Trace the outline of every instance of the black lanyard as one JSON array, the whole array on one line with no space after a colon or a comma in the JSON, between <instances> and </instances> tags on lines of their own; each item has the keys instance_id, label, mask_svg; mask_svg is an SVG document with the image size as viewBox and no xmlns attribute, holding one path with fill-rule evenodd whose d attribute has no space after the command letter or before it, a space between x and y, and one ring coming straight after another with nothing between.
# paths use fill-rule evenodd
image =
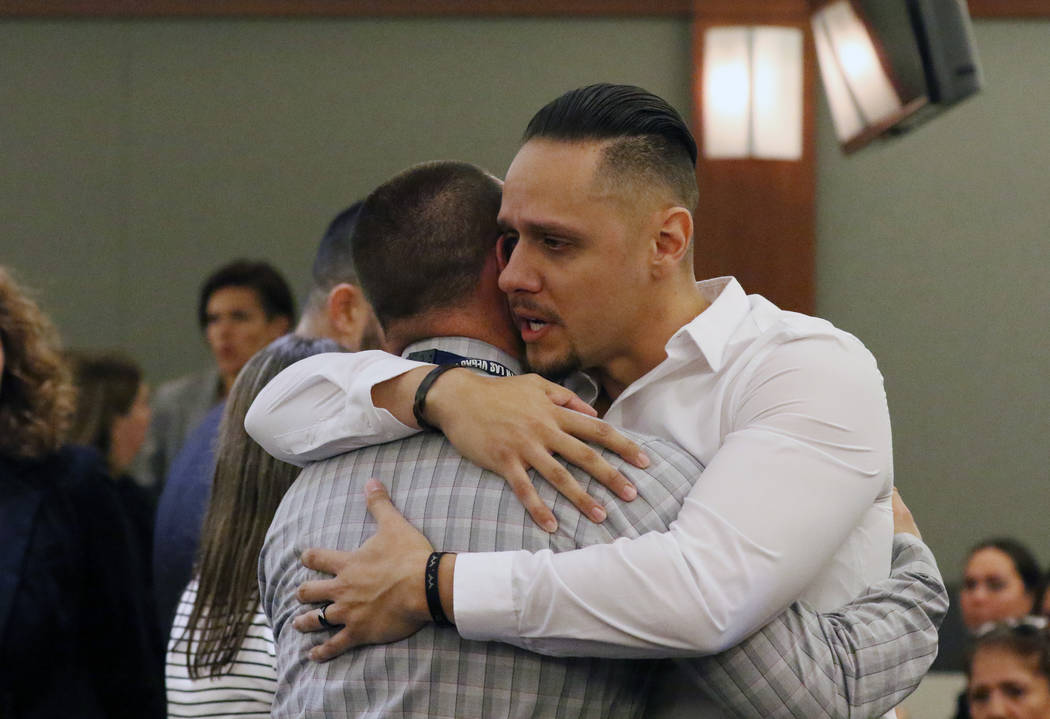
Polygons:
<instances>
[{"instance_id":1,"label":"black lanyard","mask_svg":"<svg viewBox=\"0 0 1050 719\"><path fill-rule=\"evenodd\" d=\"M491 360L465 357L438 349L411 352L406 358L410 360L440 365L449 364L456 364L462 367L478 370L493 376L502 377L514 376L516 373L501 363Z\"/></svg>"}]
</instances>

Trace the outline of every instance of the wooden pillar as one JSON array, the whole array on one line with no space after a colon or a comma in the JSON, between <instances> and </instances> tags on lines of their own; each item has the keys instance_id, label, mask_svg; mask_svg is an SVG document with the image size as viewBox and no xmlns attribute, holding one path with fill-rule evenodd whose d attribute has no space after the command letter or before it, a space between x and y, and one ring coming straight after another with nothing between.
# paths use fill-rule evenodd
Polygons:
<instances>
[{"instance_id":1,"label":"wooden pillar","mask_svg":"<svg viewBox=\"0 0 1050 719\"><path fill-rule=\"evenodd\" d=\"M700 195L695 232L695 266L698 279L734 274L748 293L762 294L782 308L808 313L815 310L815 98L817 70L807 0L694 0L693 36L694 80L693 87L695 132L700 148L697 171ZM705 159L702 128L703 106L703 47L705 30L711 26L764 24L797 27L804 31L803 105L803 153L799 162L750 159Z\"/></svg>"}]
</instances>

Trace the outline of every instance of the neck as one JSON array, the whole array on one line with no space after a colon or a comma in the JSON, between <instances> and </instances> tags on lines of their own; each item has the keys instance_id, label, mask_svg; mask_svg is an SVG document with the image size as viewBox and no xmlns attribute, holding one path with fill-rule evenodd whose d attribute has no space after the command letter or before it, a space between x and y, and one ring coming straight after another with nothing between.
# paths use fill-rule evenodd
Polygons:
<instances>
[{"instance_id":1,"label":"neck","mask_svg":"<svg viewBox=\"0 0 1050 719\"><path fill-rule=\"evenodd\" d=\"M520 339L504 316L493 317L479 308L464 307L430 312L418 318L389 323L385 330L386 339L385 348L392 353L401 354L408 345L423 340L438 337L467 337L487 343L519 360L523 355Z\"/></svg>"},{"instance_id":2,"label":"neck","mask_svg":"<svg viewBox=\"0 0 1050 719\"><path fill-rule=\"evenodd\" d=\"M627 387L663 362L667 356L665 347L672 336L706 309L710 304L700 293L694 281L676 283L650 305L649 321L637 323L637 332L624 343L624 352L612 358L593 370L608 397L614 401Z\"/></svg>"},{"instance_id":3,"label":"neck","mask_svg":"<svg viewBox=\"0 0 1050 719\"><path fill-rule=\"evenodd\" d=\"M220 381L218 389L219 393L219 399L225 399L228 395L232 386L236 378L236 374L230 375L224 374L220 374Z\"/></svg>"},{"instance_id":4,"label":"neck","mask_svg":"<svg viewBox=\"0 0 1050 719\"><path fill-rule=\"evenodd\" d=\"M331 332L327 318L323 312L318 311L314 308L310 307L303 313L295 330L295 335L309 339L317 339L330 336Z\"/></svg>"}]
</instances>

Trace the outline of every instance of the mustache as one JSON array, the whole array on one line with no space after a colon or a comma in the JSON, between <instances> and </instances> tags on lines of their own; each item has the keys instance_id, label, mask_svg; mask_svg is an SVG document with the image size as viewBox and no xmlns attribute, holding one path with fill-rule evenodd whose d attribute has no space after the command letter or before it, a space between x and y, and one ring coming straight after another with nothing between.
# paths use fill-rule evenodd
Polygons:
<instances>
[{"instance_id":1,"label":"mustache","mask_svg":"<svg viewBox=\"0 0 1050 719\"><path fill-rule=\"evenodd\" d=\"M509 300L510 310L516 314L531 314L552 323L561 323L561 317L554 311L546 308L527 298L513 298Z\"/></svg>"}]
</instances>

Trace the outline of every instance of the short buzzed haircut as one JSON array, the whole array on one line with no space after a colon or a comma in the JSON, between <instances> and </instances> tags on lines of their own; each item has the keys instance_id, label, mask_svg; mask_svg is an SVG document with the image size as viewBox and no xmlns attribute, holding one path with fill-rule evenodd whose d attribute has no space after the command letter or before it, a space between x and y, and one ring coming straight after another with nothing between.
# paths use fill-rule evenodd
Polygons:
<instances>
[{"instance_id":1,"label":"short buzzed haircut","mask_svg":"<svg viewBox=\"0 0 1050 719\"><path fill-rule=\"evenodd\" d=\"M484 265L494 250L500 231L496 222L501 200L501 186L498 180L476 166L461 162L443 161L417 165L399 174L374 190L363 203L354 234L352 252L362 288L384 328L392 321L409 318L434 310L456 306L471 296L476 287Z\"/></svg>"},{"instance_id":2,"label":"short buzzed haircut","mask_svg":"<svg viewBox=\"0 0 1050 719\"><path fill-rule=\"evenodd\" d=\"M677 111L663 99L639 87L602 83L580 88L566 93L543 107L530 121L523 136L523 143L537 137L565 141L608 141L598 172L611 178L651 184L660 183L672 190L678 202L691 211L695 211L698 198L696 178L697 145L687 125Z\"/></svg>"},{"instance_id":3,"label":"short buzzed haircut","mask_svg":"<svg viewBox=\"0 0 1050 719\"><path fill-rule=\"evenodd\" d=\"M351 242L362 203L357 201L341 212L330 222L319 245L312 268L312 277L315 289L325 294L341 283L358 284L357 273L352 259Z\"/></svg>"}]
</instances>

